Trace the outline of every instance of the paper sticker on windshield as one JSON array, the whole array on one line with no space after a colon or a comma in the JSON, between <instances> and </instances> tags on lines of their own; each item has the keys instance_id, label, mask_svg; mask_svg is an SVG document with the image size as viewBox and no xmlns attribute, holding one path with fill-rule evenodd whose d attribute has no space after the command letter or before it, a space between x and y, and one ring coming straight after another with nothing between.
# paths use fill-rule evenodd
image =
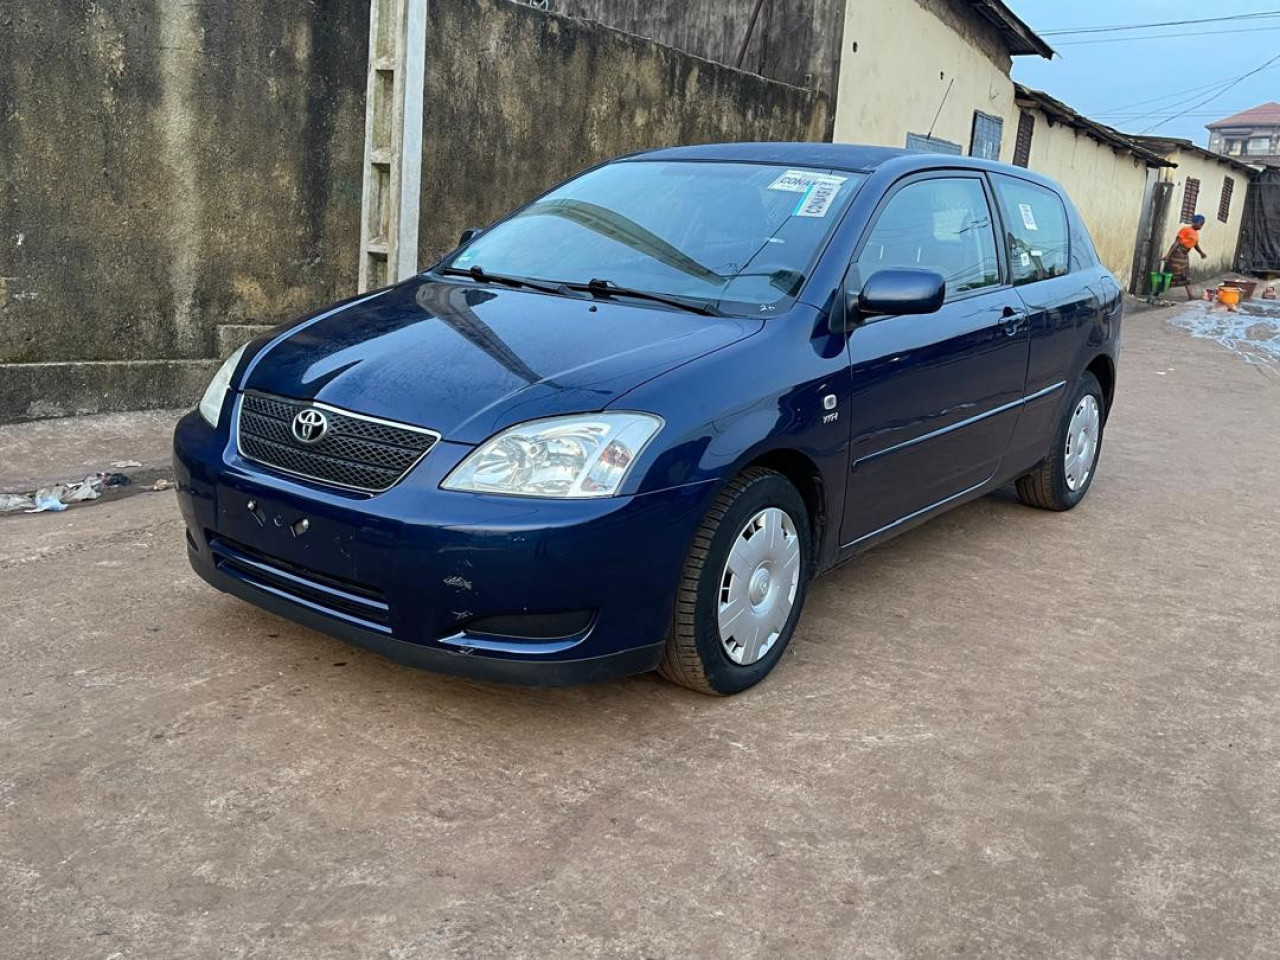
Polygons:
<instances>
[{"instance_id":1,"label":"paper sticker on windshield","mask_svg":"<svg viewBox=\"0 0 1280 960\"><path fill-rule=\"evenodd\" d=\"M832 175L800 170L788 170L781 174L767 189L801 193L806 193L813 184L824 182L838 185L844 183L848 178Z\"/></svg>"},{"instance_id":2,"label":"paper sticker on windshield","mask_svg":"<svg viewBox=\"0 0 1280 960\"><path fill-rule=\"evenodd\" d=\"M825 217L836 197L841 187L841 183L823 182L812 183L799 201L793 212L793 216L804 217Z\"/></svg>"},{"instance_id":3,"label":"paper sticker on windshield","mask_svg":"<svg viewBox=\"0 0 1280 960\"><path fill-rule=\"evenodd\" d=\"M1025 203L1018 204L1021 214L1023 223L1026 229L1032 231L1038 231L1038 226L1033 213L1031 206Z\"/></svg>"}]
</instances>

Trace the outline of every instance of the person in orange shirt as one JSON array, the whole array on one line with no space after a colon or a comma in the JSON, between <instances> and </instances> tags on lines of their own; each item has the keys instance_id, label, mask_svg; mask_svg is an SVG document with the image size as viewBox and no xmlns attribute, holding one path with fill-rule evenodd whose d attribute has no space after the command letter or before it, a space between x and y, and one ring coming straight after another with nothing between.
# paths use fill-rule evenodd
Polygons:
<instances>
[{"instance_id":1,"label":"person in orange shirt","mask_svg":"<svg viewBox=\"0 0 1280 960\"><path fill-rule=\"evenodd\" d=\"M1203 259L1207 256L1200 246L1200 229L1205 225L1205 216L1196 213L1189 226L1183 226L1179 231L1176 239L1165 259L1166 264L1165 271L1173 276L1170 286L1184 286L1189 300L1196 299L1189 278L1189 253L1194 249Z\"/></svg>"}]
</instances>

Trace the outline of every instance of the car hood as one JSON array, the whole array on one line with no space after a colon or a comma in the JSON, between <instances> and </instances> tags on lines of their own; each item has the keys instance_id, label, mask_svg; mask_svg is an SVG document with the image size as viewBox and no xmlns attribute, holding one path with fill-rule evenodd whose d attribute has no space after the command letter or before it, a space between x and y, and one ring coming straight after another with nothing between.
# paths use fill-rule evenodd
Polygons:
<instances>
[{"instance_id":1,"label":"car hood","mask_svg":"<svg viewBox=\"0 0 1280 960\"><path fill-rule=\"evenodd\" d=\"M560 414L603 409L627 392L670 369L760 331L762 320L712 317L603 300L591 300L420 278L300 321L274 337L250 362L240 387L294 398L323 401L338 407L438 430L447 439L476 444L513 423Z\"/></svg>"}]
</instances>

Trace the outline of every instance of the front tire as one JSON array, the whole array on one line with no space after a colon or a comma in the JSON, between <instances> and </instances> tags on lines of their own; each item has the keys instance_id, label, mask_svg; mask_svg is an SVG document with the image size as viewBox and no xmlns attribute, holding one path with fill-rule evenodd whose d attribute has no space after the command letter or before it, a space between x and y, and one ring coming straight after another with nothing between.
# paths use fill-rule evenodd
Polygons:
<instances>
[{"instance_id":1,"label":"front tire","mask_svg":"<svg viewBox=\"0 0 1280 960\"><path fill-rule=\"evenodd\" d=\"M1066 407L1053 440L1049 454L1034 471L1018 479L1015 485L1020 499L1026 504L1048 510L1063 511L1071 509L1084 499L1096 474L1106 416L1105 398L1099 382L1092 373L1086 372L1080 378L1071 401Z\"/></svg>"},{"instance_id":2,"label":"front tire","mask_svg":"<svg viewBox=\"0 0 1280 960\"><path fill-rule=\"evenodd\" d=\"M812 567L813 544L809 516L802 496L784 476L762 468L750 468L729 483L716 497L694 539L680 581L660 673L673 682L712 695L732 695L758 683L773 669L791 640L803 606Z\"/></svg>"}]
</instances>

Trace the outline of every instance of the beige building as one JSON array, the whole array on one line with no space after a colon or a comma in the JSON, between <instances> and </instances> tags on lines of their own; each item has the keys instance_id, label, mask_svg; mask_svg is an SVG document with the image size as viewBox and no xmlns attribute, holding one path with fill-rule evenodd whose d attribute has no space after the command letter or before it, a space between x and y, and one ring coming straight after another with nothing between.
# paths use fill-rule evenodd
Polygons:
<instances>
[{"instance_id":1,"label":"beige building","mask_svg":"<svg viewBox=\"0 0 1280 960\"><path fill-rule=\"evenodd\" d=\"M1155 204L1156 212L1152 230L1156 257L1162 258L1172 244L1181 225L1187 223L1195 213L1202 213L1207 221L1201 232L1201 246L1207 255L1205 261L1193 254L1190 261L1192 279L1202 279L1232 270L1235 266L1247 190L1253 169L1248 165L1197 146L1189 140L1143 137L1135 139L1143 146L1164 156L1173 166L1162 170L1161 181L1170 185L1167 203Z\"/></svg>"},{"instance_id":2,"label":"beige building","mask_svg":"<svg viewBox=\"0 0 1280 960\"><path fill-rule=\"evenodd\" d=\"M1007 121L1014 115L1014 86L1009 76L1014 55L1052 57L1054 51L999 0L849 0L846 4L833 140L933 150L937 152L973 155L1008 161L1012 156L1013 136Z\"/></svg>"},{"instance_id":3,"label":"beige building","mask_svg":"<svg viewBox=\"0 0 1280 960\"><path fill-rule=\"evenodd\" d=\"M1073 199L1089 230L1101 259L1125 289L1129 289L1141 267L1135 264L1135 246L1144 229L1144 223L1159 171L1171 169L1173 162L1109 127L1093 122L1045 93L1017 85L1014 101L1018 113L1011 162L1055 178Z\"/></svg>"},{"instance_id":4,"label":"beige building","mask_svg":"<svg viewBox=\"0 0 1280 960\"><path fill-rule=\"evenodd\" d=\"M1200 263L1193 257L1193 277L1228 271L1234 264L1250 168L1182 141L1142 140L1095 122L1044 93L1015 84L1010 77L1013 56L1054 57L1052 49L998 0L846 0L833 140L981 156L1026 167L1058 180L1075 202L1105 263L1125 288L1142 293L1147 273L1173 242L1185 201L1209 219L1203 237L1208 259Z\"/></svg>"}]
</instances>

